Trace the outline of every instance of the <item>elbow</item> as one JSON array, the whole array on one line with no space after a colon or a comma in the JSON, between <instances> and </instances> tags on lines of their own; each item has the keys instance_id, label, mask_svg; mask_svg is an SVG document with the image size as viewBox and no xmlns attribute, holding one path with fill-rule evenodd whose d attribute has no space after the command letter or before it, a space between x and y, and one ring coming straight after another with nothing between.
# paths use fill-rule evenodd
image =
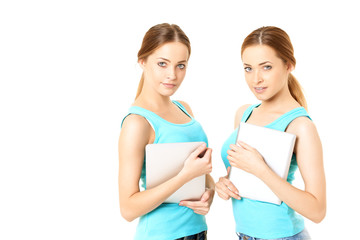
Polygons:
<instances>
[{"instance_id":1,"label":"elbow","mask_svg":"<svg viewBox=\"0 0 360 240\"><path fill-rule=\"evenodd\" d=\"M120 211L121 215L126 221L131 222L137 218L137 216L135 216L134 211L132 211L129 207L123 206L122 207L120 203Z\"/></svg>"},{"instance_id":2,"label":"elbow","mask_svg":"<svg viewBox=\"0 0 360 240\"><path fill-rule=\"evenodd\" d=\"M315 223L317 224L321 222L322 222L322 221L325 217L325 215L321 216L318 216L311 219L310 220Z\"/></svg>"},{"instance_id":3,"label":"elbow","mask_svg":"<svg viewBox=\"0 0 360 240\"><path fill-rule=\"evenodd\" d=\"M313 222L317 224L321 222L323 222L321 221L325 218L326 214L326 209L325 207L323 208L318 211L310 218L309 219Z\"/></svg>"},{"instance_id":4,"label":"elbow","mask_svg":"<svg viewBox=\"0 0 360 240\"><path fill-rule=\"evenodd\" d=\"M121 215L126 221L131 222L137 218L132 214L131 213L131 212L126 210L122 208L120 210Z\"/></svg>"}]
</instances>

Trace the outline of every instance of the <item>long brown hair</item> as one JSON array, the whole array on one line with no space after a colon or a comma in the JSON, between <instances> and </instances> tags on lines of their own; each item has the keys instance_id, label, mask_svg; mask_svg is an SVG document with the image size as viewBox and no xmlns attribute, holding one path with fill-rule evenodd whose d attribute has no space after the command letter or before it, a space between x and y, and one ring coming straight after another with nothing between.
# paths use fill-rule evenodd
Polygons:
<instances>
[{"instance_id":1,"label":"long brown hair","mask_svg":"<svg viewBox=\"0 0 360 240\"><path fill-rule=\"evenodd\" d=\"M246 37L242 45L241 50L241 56L247 47L255 45L266 45L270 47L275 50L277 56L283 60L285 64L290 64L295 67L296 63L296 60L294 56L294 50L292 44L288 35L285 31L277 27L267 26L255 30ZM293 98L302 106L307 110L307 103L300 84L294 76L290 72L288 79L288 84L289 90Z\"/></svg>"},{"instance_id":2,"label":"long brown hair","mask_svg":"<svg viewBox=\"0 0 360 240\"><path fill-rule=\"evenodd\" d=\"M146 33L143 39L141 47L138 53L138 60L145 59L150 55L158 48L162 46L163 44L171 42L180 42L187 46L189 53L190 57L191 50L190 41L186 35L178 25L174 24L162 23L163 24L158 24L150 28ZM144 74L142 74L135 99L139 96L142 90L144 81Z\"/></svg>"}]
</instances>

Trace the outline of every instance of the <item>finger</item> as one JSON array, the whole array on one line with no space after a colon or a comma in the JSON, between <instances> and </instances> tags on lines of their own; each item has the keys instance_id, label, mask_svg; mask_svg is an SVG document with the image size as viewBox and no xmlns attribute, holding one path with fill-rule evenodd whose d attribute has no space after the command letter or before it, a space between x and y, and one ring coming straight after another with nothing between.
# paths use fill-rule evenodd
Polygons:
<instances>
[{"instance_id":1,"label":"finger","mask_svg":"<svg viewBox=\"0 0 360 240\"><path fill-rule=\"evenodd\" d=\"M178 204L181 206L185 206L191 208L201 207L203 203L200 201L182 201Z\"/></svg>"},{"instance_id":2,"label":"finger","mask_svg":"<svg viewBox=\"0 0 360 240\"><path fill-rule=\"evenodd\" d=\"M229 148L231 149L227 150L231 152L232 151L240 151L242 147L238 145L234 144L230 144Z\"/></svg>"},{"instance_id":3,"label":"finger","mask_svg":"<svg viewBox=\"0 0 360 240\"><path fill-rule=\"evenodd\" d=\"M231 197L233 197L237 199L240 199L240 196L234 192L238 192L237 188L236 188L228 178L231 168L232 167L228 167L227 170L227 176L219 178L219 180L215 185L215 190L219 197L225 200L227 200Z\"/></svg>"},{"instance_id":4,"label":"finger","mask_svg":"<svg viewBox=\"0 0 360 240\"><path fill-rule=\"evenodd\" d=\"M207 148L207 149L203 157L202 158L210 159L211 162L211 160L212 149L211 148Z\"/></svg>"},{"instance_id":5,"label":"finger","mask_svg":"<svg viewBox=\"0 0 360 240\"><path fill-rule=\"evenodd\" d=\"M228 181L226 184L227 189L229 189L229 190L237 195L239 195L239 191L238 190L233 183L229 180Z\"/></svg>"},{"instance_id":6,"label":"finger","mask_svg":"<svg viewBox=\"0 0 360 240\"><path fill-rule=\"evenodd\" d=\"M233 162L234 158L234 157L230 155L228 155L227 158L228 159L231 166L233 166L231 163L232 160Z\"/></svg>"},{"instance_id":7,"label":"finger","mask_svg":"<svg viewBox=\"0 0 360 240\"><path fill-rule=\"evenodd\" d=\"M225 194L222 194L218 193L218 195L221 199L225 200L229 200L230 198L230 196Z\"/></svg>"},{"instance_id":8,"label":"finger","mask_svg":"<svg viewBox=\"0 0 360 240\"><path fill-rule=\"evenodd\" d=\"M210 211L206 210L194 210L194 214L195 213L202 215L205 215Z\"/></svg>"},{"instance_id":9,"label":"finger","mask_svg":"<svg viewBox=\"0 0 360 240\"><path fill-rule=\"evenodd\" d=\"M229 190L228 193L229 196L235 199L240 200L241 199L240 195L236 194L233 192Z\"/></svg>"},{"instance_id":10,"label":"finger","mask_svg":"<svg viewBox=\"0 0 360 240\"><path fill-rule=\"evenodd\" d=\"M228 155L227 158L228 159L231 166L231 167L235 167L239 168L238 164L237 163L236 158L235 158L232 156Z\"/></svg>"},{"instance_id":11,"label":"finger","mask_svg":"<svg viewBox=\"0 0 360 240\"><path fill-rule=\"evenodd\" d=\"M232 153L228 153L227 158L229 161L233 161L235 159L241 159L242 155L238 154L234 153L236 152L230 152Z\"/></svg>"},{"instance_id":12,"label":"finger","mask_svg":"<svg viewBox=\"0 0 360 240\"><path fill-rule=\"evenodd\" d=\"M207 211L211 208L207 205L205 206L192 207L188 207L194 210L195 211Z\"/></svg>"},{"instance_id":13,"label":"finger","mask_svg":"<svg viewBox=\"0 0 360 240\"><path fill-rule=\"evenodd\" d=\"M207 205L208 206L192 206L188 205L190 206L184 206L189 208L191 209L196 213L203 215L207 214L207 213L210 209L211 208Z\"/></svg>"},{"instance_id":14,"label":"finger","mask_svg":"<svg viewBox=\"0 0 360 240\"><path fill-rule=\"evenodd\" d=\"M208 201L211 195L209 190L207 190L207 192L206 190L202 196L200 201L203 202L204 202Z\"/></svg>"},{"instance_id":15,"label":"finger","mask_svg":"<svg viewBox=\"0 0 360 240\"><path fill-rule=\"evenodd\" d=\"M197 208L198 207L191 206L187 204L178 204L181 206L189 208L195 211Z\"/></svg>"},{"instance_id":16,"label":"finger","mask_svg":"<svg viewBox=\"0 0 360 240\"><path fill-rule=\"evenodd\" d=\"M237 195L233 193L227 189L222 190L218 191L218 196L223 199L225 200L229 200L231 197L236 199L240 199L240 196Z\"/></svg>"},{"instance_id":17,"label":"finger","mask_svg":"<svg viewBox=\"0 0 360 240\"><path fill-rule=\"evenodd\" d=\"M239 192L238 190L232 182L228 179L224 178L223 180L224 182L224 186L221 187L221 190L226 194L232 197L237 199L241 199L240 194L239 196Z\"/></svg>"},{"instance_id":18,"label":"finger","mask_svg":"<svg viewBox=\"0 0 360 240\"><path fill-rule=\"evenodd\" d=\"M190 154L194 157L196 157L200 155L206 148L206 143L201 144L197 149Z\"/></svg>"},{"instance_id":19,"label":"finger","mask_svg":"<svg viewBox=\"0 0 360 240\"><path fill-rule=\"evenodd\" d=\"M241 147L234 145L235 147L232 148L234 149L229 149L227 152L228 155L233 156L238 155L243 153L245 149Z\"/></svg>"},{"instance_id":20,"label":"finger","mask_svg":"<svg viewBox=\"0 0 360 240\"><path fill-rule=\"evenodd\" d=\"M225 200L228 200L230 197L228 194L224 193L224 191L218 188L217 187L216 191L219 197Z\"/></svg>"},{"instance_id":21,"label":"finger","mask_svg":"<svg viewBox=\"0 0 360 240\"><path fill-rule=\"evenodd\" d=\"M246 143L242 141L238 141L237 144L238 144L243 148L247 150L253 150L253 148L249 145Z\"/></svg>"},{"instance_id":22,"label":"finger","mask_svg":"<svg viewBox=\"0 0 360 240\"><path fill-rule=\"evenodd\" d=\"M228 156L231 156L235 154L235 152L231 150L228 150L227 152Z\"/></svg>"},{"instance_id":23,"label":"finger","mask_svg":"<svg viewBox=\"0 0 360 240\"><path fill-rule=\"evenodd\" d=\"M241 199L240 195L238 194L239 193L232 190L231 190L227 185L225 190L224 188L224 192L231 197L237 199Z\"/></svg>"}]
</instances>

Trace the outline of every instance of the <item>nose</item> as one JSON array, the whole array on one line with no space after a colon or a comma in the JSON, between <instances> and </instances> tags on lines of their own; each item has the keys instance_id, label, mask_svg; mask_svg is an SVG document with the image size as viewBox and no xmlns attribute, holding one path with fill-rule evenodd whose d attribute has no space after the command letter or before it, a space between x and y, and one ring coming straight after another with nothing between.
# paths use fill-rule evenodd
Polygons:
<instances>
[{"instance_id":1,"label":"nose","mask_svg":"<svg viewBox=\"0 0 360 240\"><path fill-rule=\"evenodd\" d=\"M176 69L174 68L169 68L168 72L167 73L167 79L171 80L175 80L176 78Z\"/></svg>"},{"instance_id":2,"label":"nose","mask_svg":"<svg viewBox=\"0 0 360 240\"><path fill-rule=\"evenodd\" d=\"M254 79L254 83L257 83L255 84L263 82L261 74L262 73L258 70L256 70L254 76L255 74Z\"/></svg>"}]
</instances>

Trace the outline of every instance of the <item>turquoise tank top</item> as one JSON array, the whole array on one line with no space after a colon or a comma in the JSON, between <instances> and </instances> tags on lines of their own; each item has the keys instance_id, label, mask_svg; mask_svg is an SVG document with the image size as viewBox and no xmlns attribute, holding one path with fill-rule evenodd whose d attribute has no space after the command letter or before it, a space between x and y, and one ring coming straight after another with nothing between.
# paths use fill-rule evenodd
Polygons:
<instances>
[{"instance_id":1,"label":"turquoise tank top","mask_svg":"<svg viewBox=\"0 0 360 240\"><path fill-rule=\"evenodd\" d=\"M282 238L292 236L300 232L304 229L304 222L303 218L287 205L283 202L279 205L243 198L239 200L232 198L233 210L236 226L236 231L257 238L271 239ZM297 117L305 116L311 119L306 111L303 107L298 107L284 114L273 122L265 126L265 127L281 131L285 131L288 125ZM235 144L238 129L236 129L225 142L221 151L221 156L226 168L230 166L227 156L227 152L230 144ZM298 167L295 154L293 153L287 179L287 181L291 184L294 179L294 174ZM258 107L260 104L250 106L246 109L242 117L241 122L246 122L250 116L254 108Z\"/></svg>"},{"instance_id":2,"label":"turquoise tank top","mask_svg":"<svg viewBox=\"0 0 360 240\"><path fill-rule=\"evenodd\" d=\"M164 240L175 239L195 234L207 230L206 220L204 216L195 213L189 208L172 203L164 203L152 211L140 217L139 224L138 222L135 238L137 240ZM145 117L155 131L155 138L154 143L196 142L201 141L208 144L208 139L202 127L186 110L179 102L173 101L183 112L191 118L190 122L183 124L176 124L169 122L152 112L141 107L133 106L130 108L129 113L124 119L131 114L135 114ZM146 184L145 157L140 180L142 188L146 189Z\"/></svg>"}]
</instances>

